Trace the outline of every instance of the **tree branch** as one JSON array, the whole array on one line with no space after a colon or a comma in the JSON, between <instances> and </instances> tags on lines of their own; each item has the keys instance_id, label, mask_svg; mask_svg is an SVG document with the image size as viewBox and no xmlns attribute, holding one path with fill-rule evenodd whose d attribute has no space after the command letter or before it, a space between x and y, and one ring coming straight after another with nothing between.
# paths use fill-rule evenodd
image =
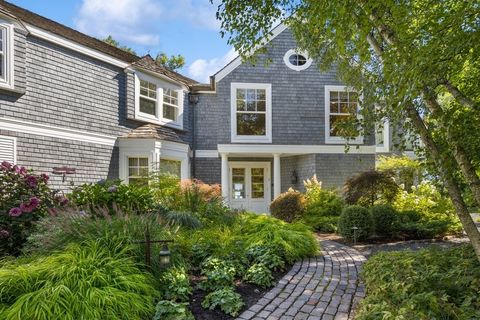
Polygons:
<instances>
[{"instance_id":1,"label":"tree branch","mask_svg":"<svg viewBox=\"0 0 480 320\"><path fill-rule=\"evenodd\" d=\"M464 106L474 109L479 109L479 106L472 100L465 95L455 86L447 80L443 83L444 86L447 90L455 99L459 103Z\"/></svg>"}]
</instances>

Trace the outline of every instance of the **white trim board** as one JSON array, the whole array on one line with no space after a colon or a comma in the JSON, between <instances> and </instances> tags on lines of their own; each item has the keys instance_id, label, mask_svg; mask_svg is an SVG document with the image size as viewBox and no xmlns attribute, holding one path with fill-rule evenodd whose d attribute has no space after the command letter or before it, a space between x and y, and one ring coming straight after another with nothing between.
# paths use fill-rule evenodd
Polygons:
<instances>
[{"instance_id":1,"label":"white trim board","mask_svg":"<svg viewBox=\"0 0 480 320\"><path fill-rule=\"evenodd\" d=\"M196 150L195 153L195 157L200 158L218 158L219 156L219 154L217 150Z\"/></svg>"},{"instance_id":2,"label":"white trim board","mask_svg":"<svg viewBox=\"0 0 480 320\"><path fill-rule=\"evenodd\" d=\"M60 127L14 119L2 117L0 117L0 129L36 135L45 136L68 140L78 141L97 144L114 146L117 138L118 137L88 132L83 131Z\"/></svg>"},{"instance_id":3,"label":"white trim board","mask_svg":"<svg viewBox=\"0 0 480 320\"><path fill-rule=\"evenodd\" d=\"M259 145L237 144L218 144L218 153L222 154L223 153L230 154L228 153L243 154L254 154L258 155L260 154L271 155L275 153L283 155L308 154L375 154L375 145L369 146L351 146L347 153L344 145ZM211 150L201 150L202 153L207 151L211 152Z\"/></svg>"},{"instance_id":4,"label":"white trim board","mask_svg":"<svg viewBox=\"0 0 480 320\"><path fill-rule=\"evenodd\" d=\"M215 82L219 82L239 66L242 64L242 60L240 56L238 56L235 58L220 70L213 75ZM281 23L275 27L271 31L271 35L266 38L263 42L252 49L250 54L253 54L255 51L264 46L274 39L289 27L285 23Z\"/></svg>"},{"instance_id":5,"label":"white trim board","mask_svg":"<svg viewBox=\"0 0 480 320\"><path fill-rule=\"evenodd\" d=\"M96 50L87 47L70 40L37 27L30 24L26 24L27 31L32 35L56 44L97 59L119 67L124 68L128 67L131 64L126 62L108 55Z\"/></svg>"}]
</instances>

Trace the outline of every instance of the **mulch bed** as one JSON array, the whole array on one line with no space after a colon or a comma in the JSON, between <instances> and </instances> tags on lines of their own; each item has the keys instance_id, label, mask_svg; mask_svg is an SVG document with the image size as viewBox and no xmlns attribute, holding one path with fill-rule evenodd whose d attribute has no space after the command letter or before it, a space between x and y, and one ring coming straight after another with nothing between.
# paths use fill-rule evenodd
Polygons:
<instances>
[{"instance_id":1,"label":"mulch bed","mask_svg":"<svg viewBox=\"0 0 480 320\"><path fill-rule=\"evenodd\" d=\"M225 314L221 311L216 309L212 310L204 309L201 304L208 292L198 289L196 289L199 282L203 280L204 278L198 275L192 275L190 278L191 284L194 290L189 303L189 308L197 320L226 320L235 319L235 318ZM239 314L251 307L253 305L268 292L271 288L264 289L253 284L236 281L235 286L236 292L240 294L245 305ZM276 282L277 282L290 270L291 266L286 266L285 271L272 272Z\"/></svg>"}]
</instances>

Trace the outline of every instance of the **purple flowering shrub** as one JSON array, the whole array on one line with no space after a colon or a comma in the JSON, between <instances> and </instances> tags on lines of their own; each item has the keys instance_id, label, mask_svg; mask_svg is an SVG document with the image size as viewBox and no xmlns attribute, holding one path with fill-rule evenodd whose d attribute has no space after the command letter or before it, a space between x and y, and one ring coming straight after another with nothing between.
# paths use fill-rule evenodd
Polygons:
<instances>
[{"instance_id":1,"label":"purple flowering shrub","mask_svg":"<svg viewBox=\"0 0 480 320\"><path fill-rule=\"evenodd\" d=\"M151 212L154 206L154 199L151 191L148 186L142 186L131 184L122 184L120 180L101 180L96 183L89 183L76 187L68 196L72 203L81 210L94 215L99 211L97 210L107 208L111 215L115 215L117 209L125 213L141 214Z\"/></svg>"},{"instance_id":2,"label":"purple flowering shrub","mask_svg":"<svg viewBox=\"0 0 480 320\"><path fill-rule=\"evenodd\" d=\"M5 161L0 164L0 256L7 255L18 255L24 243L34 227L34 222L40 218L53 213L56 207L67 204L68 199L51 190L48 185L49 176L45 174L37 175L23 167L17 166Z\"/></svg>"}]
</instances>

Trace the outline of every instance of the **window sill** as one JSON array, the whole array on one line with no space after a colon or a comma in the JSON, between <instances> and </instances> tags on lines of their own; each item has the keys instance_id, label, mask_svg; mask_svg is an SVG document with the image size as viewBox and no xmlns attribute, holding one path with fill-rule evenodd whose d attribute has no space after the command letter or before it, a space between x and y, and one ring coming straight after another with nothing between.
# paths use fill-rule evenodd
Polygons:
<instances>
[{"instance_id":1,"label":"window sill","mask_svg":"<svg viewBox=\"0 0 480 320\"><path fill-rule=\"evenodd\" d=\"M231 138L231 142L234 143L272 143L272 139L269 137L265 137L247 136L232 136Z\"/></svg>"},{"instance_id":2,"label":"window sill","mask_svg":"<svg viewBox=\"0 0 480 320\"><path fill-rule=\"evenodd\" d=\"M8 94L13 95L20 96L25 94L26 92L26 90L24 89L20 89L16 88L13 86L8 85L4 83L0 83L0 93Z\"/></svg>"},{"instance_id":3,"label":"window sill","mask_svg":"<svg viewBox=\"0 0 480 320\"><path fill-rule=\"evenodd\" d=\"M325 144L344 144L357 145L364 144L364 140L363 137L359 137L354 139L349 139L334 137L335 138L330 137L326 137L325 142Z\"/></svg>"},{"instance_id":4,"label":"window sill","mask_svg":"<svg viewBox=\"0 0 480 320\"><path fill-rule=\"evenodd\" d=\"M135 120L146 122L163 126L170 127L174 129L183 130L183 126L180 124L176 122L169 120L163 119L159 119L155 117L151 116L147 114L140 113L136 115Z\"/></svg>"}]
</instances>

